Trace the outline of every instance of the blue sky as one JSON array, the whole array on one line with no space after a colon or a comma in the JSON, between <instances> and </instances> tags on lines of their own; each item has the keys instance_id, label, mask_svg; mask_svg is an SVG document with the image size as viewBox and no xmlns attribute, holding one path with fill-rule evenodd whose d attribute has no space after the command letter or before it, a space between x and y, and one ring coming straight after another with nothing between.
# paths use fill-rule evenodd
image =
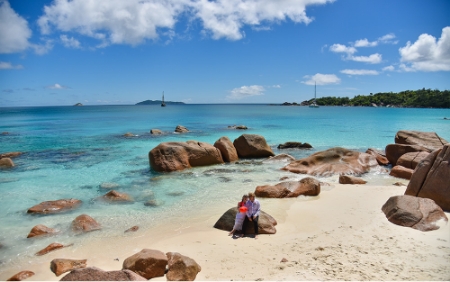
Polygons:
<instances>
[{"instance_id":1,"label":"blue sky","mask_svg":"<svg viewBox=\"0 0 450 282\"><path fill-rule=\"evenodd\" d=\"M266 103L299 102L314 97L314 80L317 84L317 96L353 96L361 94L429 88L444 90L450 88L450 1L446 0L224 0L116 0L106 1L84 0L33 1L21 0L0 1L0 106L24 106L71 105L80 102L87 105L106 104L132 104L148 99L160 99L163 90L167 100L191 103Z\"/></svg>"}]
</instances>

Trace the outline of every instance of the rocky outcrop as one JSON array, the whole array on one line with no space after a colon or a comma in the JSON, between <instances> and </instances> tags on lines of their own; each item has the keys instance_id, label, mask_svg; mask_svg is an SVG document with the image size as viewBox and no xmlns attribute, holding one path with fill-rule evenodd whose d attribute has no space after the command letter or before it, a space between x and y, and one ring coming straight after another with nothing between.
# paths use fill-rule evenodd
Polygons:
<instances>
[{"instance_id":1,"label":"rocky outcrop","mask_svg":"<svg viewBox=\"0 0 450 282\"><path fill-rule=\"evenodd\" d=\"M163 132L159 129L151 129L150 132L152 135L161 135L162 133Z\"/></svg>"},{"instance_id":2,"label":"rocky outcrop","mask_svg":"<svg viewBox=\"0 0 450 282\"><path fill-rule=\"evenodd\" d=\"M296 173L317 176L329 176L337 174L342 175L352 174L353 175L359 175L368 172L373 168L378 167L378 164L374 156L366 153L362 153L338 147L336 147L323 151L317 152L305 158L292 162L281 169Z\"/></svg>"},{"instance_id":3,"label":"rocky outcrop","mask_svg":"<svg viewBox=\"0 0 450 282\"><path fill-rule=\"evenodd\" d=\"M369 148L365 153L373 155L376 159L379 165L387 165L389 164L389 160L387 158L385 152L373 148Z\"/></svg>"},{"instance_id":4,"label":"rocky outcrop","mask_svg":"<svg viewBox=\"0 0 450 282\"><path fill-rule=\"evenodd\" d=\"M147 249L143 249L143 250L127 258L123 263L123 269L128 269L147 279L150 279L156 277L164 276L166 268L168 261L167 256L163 252L156 250Z\"/></svg>"},{"instance_id":5,"label":"rocky outcrop","mask_svg":"<svg viewBox=\"0 0 450 282\"><path fill-rule=\"evenodd\" d=\"M276 230L275 226L277 225L277 221L271 216L263 211L261 211L258 223L258 230L259 234L275 234ZM230 231L232 230L235 222L235 218L238 211L237 207L233 207L224 213L215 224L214 227L221 230ZM247 229L243 231L246 234L251 234L254 232L252 224L248 224Z\"/></svg>"},{"instance_id":6,"label":"rocky outcrop","mask_svg":"<svg viewBox=\"0 0 450 282\"><path fill-rule=\"evenodd\" d=\"M411 178L413 171L412 169L403 167L404 166L397 165L395 166L394 166L389 174L391 176L399 178L408 179L408 180L411 179Z\"/></svg>"},{"instance_id":7,"label":"rocky outcrop","mask_svg":"<svg viewBox=\"0 0 450 282\"><path fill-rule=\"evenodd\" d=\"M398 131L395 137L395 143L398 144L417 145L425 148L431 151L438 150L436 149L440 149L449 142L439 136L434 132L426 132L414 131L402 130Z\"/></svg>"},{"instance_id":8,"label":"rocky outcrop","mask_svg":"<svg viewBox=\"0 0 450 282\"><path fill-rule=\"evenodd\" d=\"M428 152L409 152L411 153L406 153L401 156L397 161L397 165L412 169L416 169L415 168L419 162L426 158L429 154Z\"/></svg>"},{"instance_id":9,"label":"rocky outcrop","mask_svg":"<svg viewBox=\"0 0 450 282\"><path fill-rule=\"evenodd\" d=\"M294 142L286 142L282 144L279 144L277 148L280 149L288 149L292 148L303 149L309 149L313 147L308 143Z\"/></svg>"},{"instance_id":10,"label":"rocky outcrop","mask_svg":"<svg viewBox=\"0 0 450 282\"><path fill-rule=\"evenodd\" d=\"M75 209L79 207L81 205L82 201L77 199L60 199L62 200L48 201L42 202L39 204L34 206L29 209L28 209L27 213L40 214L50 214L63 212Z\"/></svg>"},{"instance_id":11,"label":"rocky outcrop","mask_svg":"<svg viewBox=\"0 0 450 282\"><path fill-rule=\"evenodd\" d=\"M396 165L399 158L403 155L407 153L414 152L430 152L429 150L423 147L416 145L393 144L392 144L388 144L385 149L386 153L386 156L390 163L395 166Z\"/></svg>"},{"instance_id":12,"label":"rocky outcrop","mask_svg":"<svg viewBox=\"0 0 450 282\"><path fill-rule=\"evenodd\" d=\"M64 248L65 246L59 243L51 243L45 248L41 250L34 255L39 256L41 256L58 249Z\"/></svg>"},{"instance_id":13,"label":"rocky outcrop","mask_svg":"<svg viewBox=\"0 0 450 282\"><path fill-rule=\"evenodd\" d=\"M286 154L282 153L284 154L279 154L275 156L269 158L263 161L263 163L281 162L289 162L295 161L295 158L292 156L288 154Z\"/></svg>"},{"instance_id":14,"label":"rocky outcrop","mask_svg":"<svg viewBox=\"0 0 450 282\"><path fill-rule=\"evenodd\" d=\"M0 168L10 168L15 166L15 165L11 158L5 157L4 158L0 158Z\"/></svg>"},{"instance_id":15,"label":"rocky outcrop","mask_svg":"<svg viewBox=\"0 0 450 282\"><path fill-rule=\"evenodd\" d=\"M86 262L88 261L85 259L80 260L68 259L55 259L51 261L50 266L51 271L57 276L59 276L64 273L75 269L84 268L87 266Z\"/></svg>"},{"instance_id":16,"label":"rocky outcrop","mask_svg":"<svg viewBox=\"0 0 450 282\"><path fill-rule=\"evenodd\" d=\"M6 152L8 153L4 153L0 154L0 159L5 158L15 158L23 154L22 152Z\"/></svg>"},{"instance_id":17,"label":"rocky outcrop","mask_svg":"<svg viewBox=\"0 0 450 282\"><path fill-rule=\"evenodd\" d=\"M450 144L446 144L442 149L434 151L418 164L414 171L404 195L409 195L426 198L429 198L433 200L444 210L450 212Z\"/></svg>"},{"instance_id":18,"label":"rocky outcrop","mask_svg":"<svg viewBox=\"0 0 450 282\"><path fill-rule=\"evenodd\" d=\"M311 177L307 177L299 181L288 181L279 183L275 185L268 185L260 186L256 187L255 194L257 197L272 198L280 198L297 197L301 195L308 196L316 196L320 194L321 185L319 181Z\"/></svg>"},{"instance_id":19,"label":"rocky outcrop","mask_svg":"<svg viewBox=\"0 0 450 282\"><path fill-rule=\"evenodd\" d=\"M195 141L189 141L185 142L167 142L161 143L150 151L149 154L150 165L153 170L160 172L167 172L183 170L184 169L199 166L203 166L224 163L220 150L213 146L207 143Z\"/></svg>"},{"instance_id":20,"label":"rocky outcrop","mask_svg":"<svg viewBox=\"0 0 450 282\"><path fill-rule=\"evenodd\" d=\"M102 199L109 202L133 202L133 200L130 195L129 195L125 193L121 193L117 191L113 190L110 191L101 197L103 198Z\"/></svg>"},{"instance_id":21,"label":"rocky outcrop","mask_svg":"<svg viewBox=\"0 0 450 282\"><path fill-rule=\"evenodd\" d=\"M136 135L132 133L128 132L122 135L124 137L136 137Z\"/></svg>"},{"instance_id":22,"label":"rocky outcrop","mask_svg":"<svg viewBox=\"0 0 450 282\"><path fill-rule=\"evenodd\" d=\"M37 225L32 228L27 237L28 238L30 238L40 236L47 236L57 234L58 232L56 229L50 228L46 226L42 225Z\"/></svg>"},{"instance_id":23,"label":"rocky outcrop","mask_svg":"<svg viewBox=\"0 0 450 282\"><path fill-rule=\"evenodd\" d=\"M175 132L180 133L185 133L190 131L185 127L181 125L177 125L176 129L175 127Z\"/></svg>"},{"instance_id":24,"label":"rocky outcrop","mask_svg":"<svg viewBox=\"0 0 450 282\"><path fill-rule=\"evenodd\" d=\"M339 183L342 184L365 184L368 182L360 178L352 176L346 175L340 175L339 178Z\"/></svg>"},{"instance_id":25,"label":"rocky outcrop","mask_svg":"<svg viewBox=\"0 0 450 282\"><path fill-rule=\"evenodd\" d=\"M72 222L72 230L77 233L83 233L97 230L101 229L101 225L91 217L89 215L83 214L74 219Z\"/></svg>"},{"instance_id":26,"label":"rocky outcrop","mask_svg":"<svg viewBox=\"0 0 450 282\"><path fill-rule=\"evenodd\" d=\"M243 125L234 125L232 126L228 126L229 129L246 130L249 128L247 126Z\"/></svg>"},{"instance_id":27,"label":"rocky outcrop","mask_svg":"<svg viewBox=\"0 0 450 282\"><path fill-rule=\"evenodd\" d=\"M168 270L166 275L167 281L194 281L197 275L201 270L201 266L197 263L193 259L175 252L166 253L168 260Z\"/></svg>"},{"instance_id":28,"label":"rocky outcrop","mask_svg":"<svg viewBox=\"0 0 450 282\"><path fill-rule=\"evenodd\" d=\"M88 268L77 269L73 270L62 278L60 281L146 281L148 280L130 270L105 271L95 267L86 267Z\"/></svg>"},{"instance_id":29,"label":"rocky outcrop","mask_svg":"<svg viewBox=\"0 0 450 282\"><path fill-rule=\"evenodd\" d=\"M214 143L214 147L216 147L221 153L222 157L225 162L233 162L238 160L239 158L236 150L233 144L229 138L225 136L219 139Z\"/></svg>"},{"instance_id":30,"label":"rocky outcrop","mask_svg":"<svg viewBox=\"0 0 450 282\"><path fill-rule=\"evenodd\" d=\"M263 136L258 135L254 134L244 134L234 140L233 144L240 158L263 158L273 156L275 155Z\"/></svg>"},{"instance_id":31,"label":"rocky outcrop","mask_svg":"<svg viewBox=\"0 0 450 282\"><path fill-rule=\"evenodd\" d=\"M395 224L423 231L429 231L439 229L439 226L435 224L437 221L442 220L449 221L443 211L434 201L430 199L404 195L401 196L393 196L383 205L382 210L389 221Z\"/></svg>"},{"instance_id":32,"label":"rocky outcrop","mask_svg":"<svg viewBox=\"0 0 450 282\"><path fill-rule=\"evenodd\" d=\"M26 279L34 275L35 275L35 273L31 271L22 271L14 275L7 280L5 281L21 281Z\"/></svg>"}]
</instances>

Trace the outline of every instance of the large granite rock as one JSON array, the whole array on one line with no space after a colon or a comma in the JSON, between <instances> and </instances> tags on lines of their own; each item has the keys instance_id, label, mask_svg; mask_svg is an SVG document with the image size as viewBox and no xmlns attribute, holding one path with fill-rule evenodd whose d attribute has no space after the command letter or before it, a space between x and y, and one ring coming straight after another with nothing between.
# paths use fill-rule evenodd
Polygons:
<instances>
[{"instance_id":1,"label":"large granite rock","mask_svg":"<svg viewBox=\"0 0 450 282\"><path fill-rule=\"evenodd\" d=\"M426 132L414 131L402 130L398 131L395 137L395 144L399 144L418 145L425 148L426 148L430 151L434 151L434 150L442 148L442 147L449 142L439 136L434 132Z\"/></svg>"},{"instance_id":2,"label":"large granite rock","mask_svg":"<svg viewBox=\"0 0 450 282\"><path fill-rule=\"evenodd\" d=\"M177 125L176 129L175 127L175 132L180 133L185 133L190 131L185 127L181 125Z\"/></svg>"},{"instance_id":3,"label":"large granite rock","mask_svg":"<svg viewBox=\"0 0 450 282\"><path fill-rule=\"evenodd\" d=\"M386 157L392 165L396 165L399 158L403 155L407 153L414 152L431 152L427 148L417 145L392 144L391 144L390 144L385 147Z\"/></svg>"},{"instance_id":4,"label":"large granite rock","mask_svg":"<svg viewBox=\"0 0 450 282\"><path fill-rule=\"evenodd\" d=\"M77 269L73 270L62 278L60 281L148 281L145 278L139 275L132 271L125 269L126 270L110 271L105 271L95 267L86 267L88 268Z\"/></svg>"},{"instance_id":5,"label":"large granite rock","mask_svg":"<svg viewBox=\"0 0 450 282\"><path fill-rule=\"evenodd\" d=\"M15 165L11 158L5 157L4 158L0 158L0 168L10 168L15 166Z\"/></svg>"},{"instance_id":6,"label":"large granite rock","mask_svg":"<svg viewBox=\"0 0 450 282\"><path fill-rule=\"evenodd\" d=\"M35 273L31 271L29 271L25 270L27 271L22 271L14 275L5 281L21 281L26 279L34 275L35 275Z\"/></svg>"},{"instance_id":7,"label":"large granite rock","mask_svg":"<svg viewBox=\"0 0 450 282\"><path fill-rule=\"evenodd\" d=\"M27 211L28 213L41 214L50 214L64 212L70 210L76 209L77 208L81 205L82 201L77 199L60 199L62 200L48 201L42 202L39 204L32 207Z\"/></svg>"},{"instance_id":8,"label":"large granite rock","mask_svg":"<svg viewBox=\"0 0 450 282\"><path fill-rule=\"evenodd\" d=\"M258 230L259 234L275 234L276 230L275 226L277 225L277 221L271 216L263 211L261 211L258 223ZM238 211L237 207L233 207L224 213L215 224L214 227L221 230L230 231L232 230L235 222L235 218ZM254 232L252 224L248 224L247 229L243 232L247 234L251 234Z\"/></svg>"},{"instance_id":9,"label":"large granite rock","mask_svg":"<svg viewBox=\"0 0 450 282\"><path fill-rule=\"evenodd\" d=\"M243 134L234 140L233 144L237 152L239 157L244 158L263 158L273 156L275 155L263 136L258 135L254 134Z\"/></svg>"},{"instance_id":10,"label":"large granite rock","mask_svg":"<svg viewBox=\"0 0 450 282\"><path fill-rule=\"evenodd\" d=\"M40 236L45 236L57 234L58 232L56 229L50 228L46 226L42 225L37 225L32 228L27 237L28 238L30 238Z\"/></svg>"},{"instance_id":11,"label":"large granite rock","mask_svg":"<svg viewBox=\"0 0 450 282\"><path fill-rule=\"evenodd\" d=\"M263 161L263 163L283 162L287 162L289 163L296 160L295 159L292 155L286 154L282 153L284 154L279 154L275 156L269 158Z\"/></svg>"},{"instance_id":12,"label":"large granite rock","mask_svg":"<svg viewBox=\"0 0 450 282\"><path fill-rule=\"evenodd\" d=\"M274 198L278 198L297 197L301 195L308 196L316 196L320 194L321 185L319 181L310 177L301 179L300 181L288 181L279 183L275 185L268 185L260 186L256 187L255 194L257 197Z\"/></svg>"},{"instance_id":13,"label":"large granite rock","mask_svg":"<svg viewBox=\"0 0 450 282\"><path fill-rule=\"evenodd\" d=\"M358 152L339 147L335 147L324 151L317 152L305 158L292 162L281 169L295 173L306 174L317 176L329 176L337 174L342 175L352 174L353 175L358 175L371 171L369 170L378 166L376 159L373 155Z\"/></svg>"},{"instance_id":14,"label":"large granite rock","mask_svg":"<svg viewBox=\"0 0 450 282\"><path fill-rule=\"evenodd\" d=\"M236 150L233 144L229 138L225 136L219 139L214 143L214 147L216 147L221 153L222 157L225 162L233 162L238 160L239 158Z\"/></svg>"},{"instance_id":15,"label":"large granite rock","mask_svg":"<svg viewBox=\"0 0 450 282\"><path fill-rule=\"evenodd\" d=\"M58 249L64 248L65 246L59 243L52 243L43 249L39 251L34 255L38 256L41 256Z\"/></svg>"},{"instance_id":16,"label":"large granite rock","mask_svg":"<svg viewBox=\"0 0 450 282\"><path fill-rule=\"evenodd\" d=\"M411 153L406 153L401 156L397 161L397 165L412 169L416 169L415 168L419 162L426 158L429 154L428 152L409 152Z\"/></svg>"},{"instance_id":17,"label":"large granite rock","mask_svg":"<svg viewBox=\"0 0 450 282\"><path fill-rule=\"evenodd\" d=\"M395 224L423 231L429 231L439 229L439 227L436 223L437 221L442 220L449 221L443 211L434 201L430 199L417 197L406 195L402 195L400 196L396 196L390 197L388 201L383 205L382 210L389 221Z\"/></svg>"},{"instance_id":18,"label":"large granite rock","mask_svg":"<svg viewBox=\"0 0 450 282\"><path fill-rule=\"evenodd\" d=\"M150 132L152 135L161 135L163 132L159 129L151 129Z\"/></svg>"},{"instance_id":19,"label":"large granite rock","mask_svg":"<svg viewBox=\"0 0 450 282\"><path fill-rule=\"evenodd\" d=\"M408 180L411 179L411 178L413 171L412 169L403 167L404 166L396 165L391 170L389 174L391 176L399 178L408 179Z\"/></svg>"},{"instance_id":20,"label":"large granite rock","mask_svg":"<svg viewBox=\"0 0 450 282\"><path fill-rule=\"evenodd\" d=\"M164 276L166 268L168 261L167 256L163 252L156 250L147 249L143 249L143 250L131 256L124 260L123 265L123 269L128 269L147 279L150 279L156 277Z\"/></svg>"},{"instance_id":21,"label":"large granite rock","mask_svg":"<svg viewBox=\"0 0 450 282\"><path fill-rule=\"evenodd\" d=\"M166 275L167 281L194 281L197 275L201 270L201 266L197 263L193 259L175 252L166 253L168 260L168 270Z\"/></svg>"},{"instance_id":22,"label":"large granite rock","mask_svg":"<svg viewBox=\"0 0 450 282\"><path fill-rule=\"evenodd\" d=\"M313 147L308 143L295 142L291 141L292 142L286 142L282 144L279 144L277 148L280 149L290 149L294 148L301 149L309 149Z\"/></svg>"},{"instance_id":23,"label":"large granite rock","mask_svg":"<svg viewBox=\"0 0 450 282\"><path fill-rule=\"evenodd\" d=\"M386 154L384 151L382 151L372 148L368 148L366 151L367 154L369 154L373 155L376 159L379 165L387 165L389 164L389 160L387 159Z\"/></svg>"},{"instance_id":24,"label":"large granite rock","mask_svg":"<svg viewBox=\"0 0 450 282\"><path fill-rule=\"evenodd\" d=\"M434 151L418 164L413 173L404 195L410 195L420 197L433 199L443 210L450 212L450 144L446 144L442 149Z\"/></svg>"},{"instance_id":25,"label":"large granite rock","mask_svg":"<svg viewBox=\"0 0 450 282\"><path fill-rule=\"evenodd\" d=\"M50 264L50 268L53 273L57 276L59 276L64 273L75 269L84 268L87 266L86 262L88 261L85 259L80 260L68 259L53 259Z\"/></svg>"},{"instance_id":26,"label":"large granite rock","mask_svg":"<svg viewBox=\"0 0 450 282\"><path fill-rule=\"evenodd\" d=\"M109 192L102 196L102 199L109 202L133 202L133 200L131 196L125 193L123 193L113 190L109 191Z\"/></svg>"},{"instance_id":27,"label":"large granite rock","mask_svg":"<svg viewBox=\"0 0 450 282\"><path fill-rule=\"evenodd\" d=\"M189 141L185 142L165 142L160 144L149 152L149 159L151 168L156 171L161 172L167 172L183 170L184 169L199 166L203 166L224 163L220 150L213 146L207 143L195 141Z\"/></svg>"},{"instance_id":28,"label":"large granite rock","mask_svg":"<svg viewBox=\"0 0 450 282\"><path fill-rule=\"evenodd\" d=\"M94 219L88 215L84 214L82 214L74 219L72 222L72 229L74 232L81 233L93 231L101 229L101 225Z\"/></svg>"},{"instance_id":29,"label":"large granite rock","mask_svg":"<svg viewBox=\"0 0 450 282\"><path fill-rule=\"evenodd\" d=\"M368 182L360 178L351 176L349 175L340 175L339 178L339 183L342 184L365 184Z\"/></svg>"}]
</instances>

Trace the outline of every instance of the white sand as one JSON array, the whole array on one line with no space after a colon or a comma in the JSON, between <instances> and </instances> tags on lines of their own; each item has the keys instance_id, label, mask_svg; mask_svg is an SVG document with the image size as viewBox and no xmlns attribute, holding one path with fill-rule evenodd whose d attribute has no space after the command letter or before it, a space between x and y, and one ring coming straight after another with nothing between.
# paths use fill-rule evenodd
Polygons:
<instances>
[{"instance_id":1,"label":"white sand","mask_svg":"<svg viewBox=\"0 0 450 282\"><path fill-rule=\"evenodd\" d=\"M12 265L0 275L0 279L5 279L22 270L31 270L37 274L28 280L60 280L49 269L49 262L55 258L88 259L88 266L94 266L107 270L119 270L125 258L145 248L157 249L165 252L176 251L195 259L203 268L196 280L254 280L258 279L271 280L450 280L450 225L446 224L436 231L423 232L389 223L380 209L390 196L403 194L406 187L388 186L348 185L334 184L317 197L290 199L261 199L262 209L278 219L277 235L260 235L258 240L250 238L236 239L227 236L227 232L212 228L215 222L233 203L221 203L190 218L176 218L164 225L151 230L140 230L135 233L123 235L108 239L99 239L93 243L75 246L55 251L42 257L30 257L28 262ZM152 280L166 280L163 276ZM288 262L280 262L282 258L286 258Z\"/></svg>"}]
</instances>

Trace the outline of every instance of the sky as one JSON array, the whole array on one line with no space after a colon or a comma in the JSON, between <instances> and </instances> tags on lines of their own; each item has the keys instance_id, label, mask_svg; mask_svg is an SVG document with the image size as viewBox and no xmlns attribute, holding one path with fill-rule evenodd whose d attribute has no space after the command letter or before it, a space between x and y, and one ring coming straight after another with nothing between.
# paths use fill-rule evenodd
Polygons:
<instances>
[{"instance_id":1,"label":"sky","mask_svg":"<svg viewBox=\"0 0 450 282\"><path fill-rule=\"evenodd\" d=\"M205 0L111 0L107 1L85 0L0 0L0 107L67 105L82 103L86 105L131 104L150 99L158 100L164 90L166 100L191 103L264 103L300 102L314 97L314 83L317 83L317 97L332 96L344 97L427 88L443 90L450 90L450 1L446 0Z\"/></svg>"}]
</instances>

